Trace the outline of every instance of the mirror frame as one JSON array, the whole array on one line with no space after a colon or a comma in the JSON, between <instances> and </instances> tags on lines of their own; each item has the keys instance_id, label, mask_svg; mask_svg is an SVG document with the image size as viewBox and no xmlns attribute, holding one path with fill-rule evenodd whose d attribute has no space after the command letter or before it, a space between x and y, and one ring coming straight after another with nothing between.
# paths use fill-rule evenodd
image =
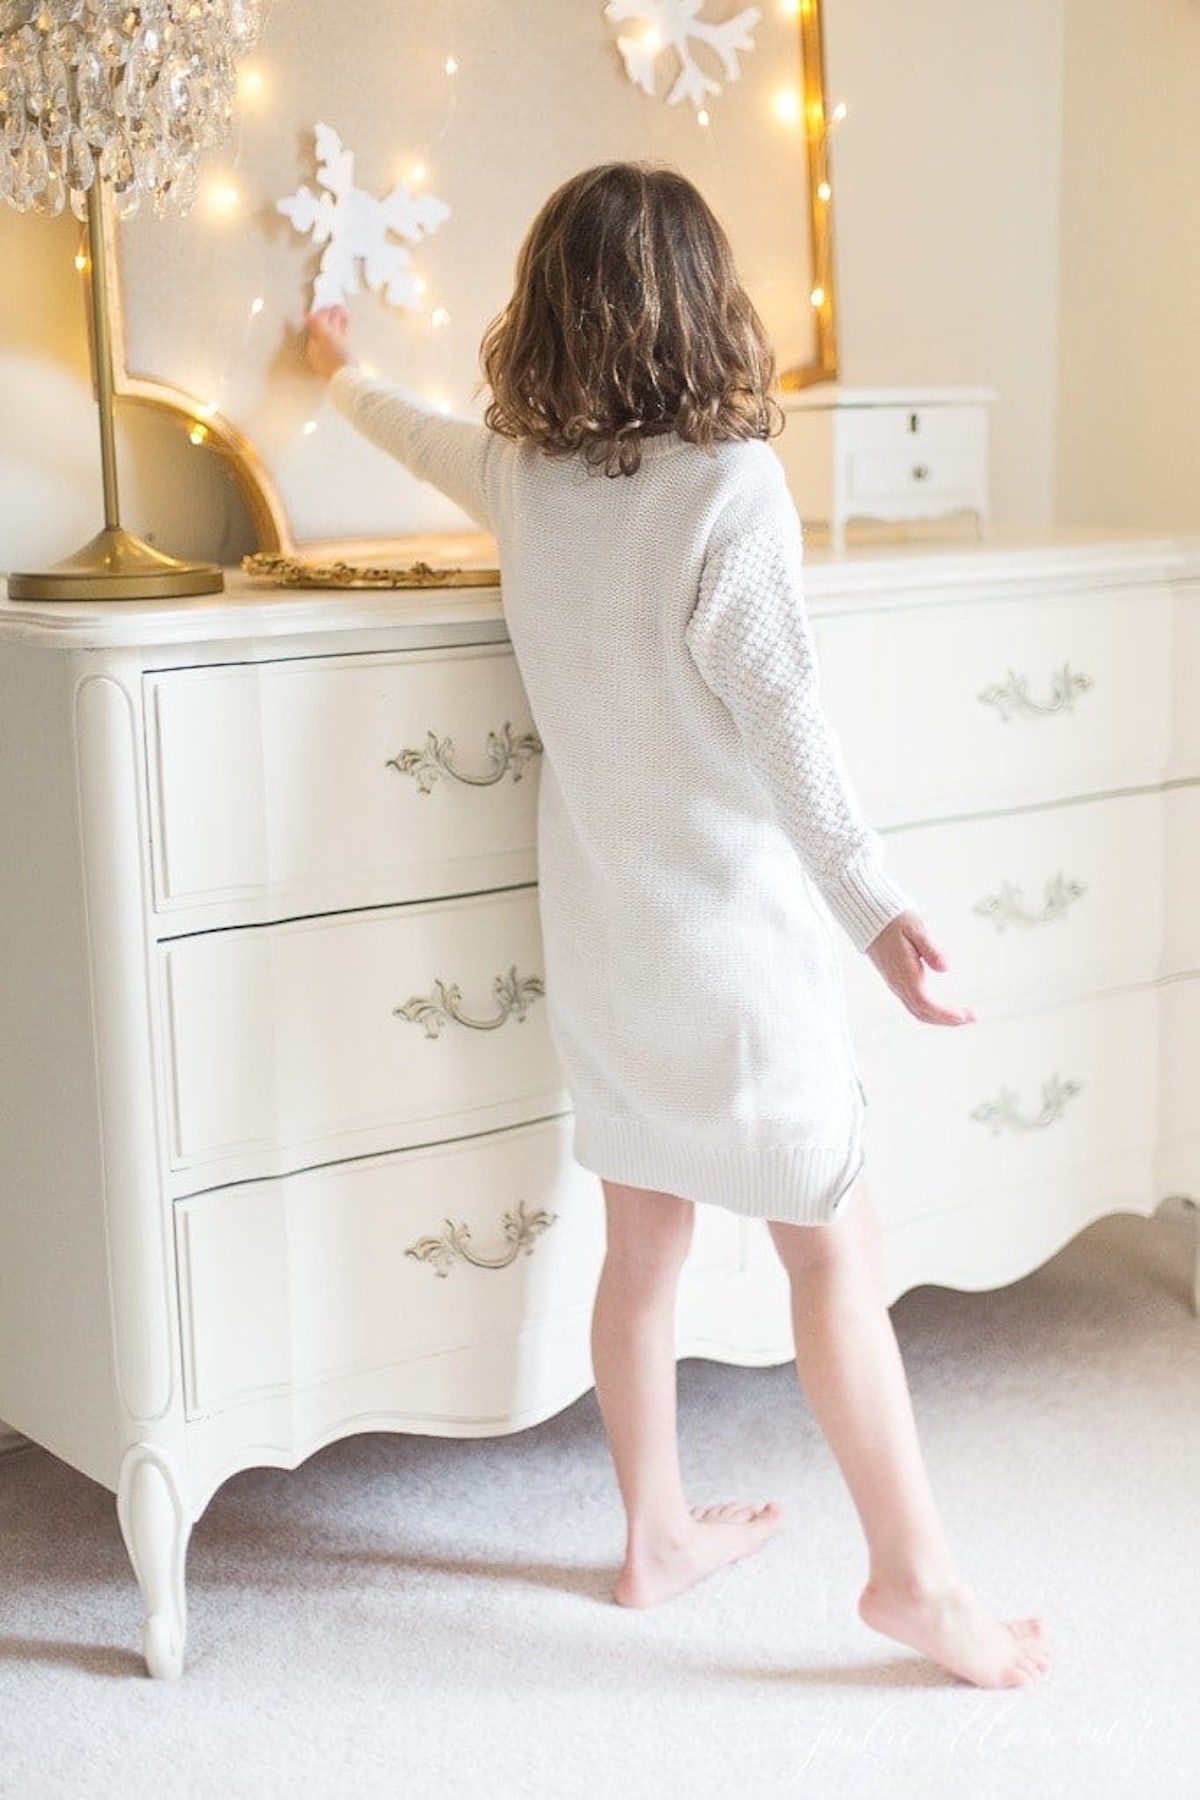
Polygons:
<instances>
[{"instance_id":1,"label":"mirror frame","mask_svg":"<svg viewBox=\"0 0 1200 1800\"><path fill-rule=\"evenodd\" d=\"M130 367L124 316L117 226L106 233L107 271L112 334L115 398L164 410L180 422L190 439L216 451L228 464L246 508L260 553L266 557L305 558L305 545L296 541L280 491L264 459L248 435L229 417L204 407L198 397L161 378L139 374ZM778 384L785 393L836 379L839 370L833 212L829 144L830 135L821 0L797 0L804 138L808 175L808 217L815 351L811 360L782 369Z\"/></svg>"}]
</instances>

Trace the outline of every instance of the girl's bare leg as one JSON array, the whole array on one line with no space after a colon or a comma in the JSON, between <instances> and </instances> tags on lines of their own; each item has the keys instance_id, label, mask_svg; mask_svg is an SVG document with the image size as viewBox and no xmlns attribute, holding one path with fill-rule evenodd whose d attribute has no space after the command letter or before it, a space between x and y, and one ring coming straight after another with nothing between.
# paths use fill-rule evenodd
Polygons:
<instances>
[{"instance_id":1,"label":"girl's bare leg","mask_svg":"<svg viewBox=\"0 0 1200 1800\"><path fill-rule=\"evenodd\" d=\"M627 1519L626 1555L613 1592L619 1604L641 1608L666 1600L720 1567L750 1554L775 1530L780 1510L772 1503L690 1508L684 1497L677 1444L674 1315L678 1278L690 1245L694 1219L693 1204L678 1197L606 1182L607 1250L594 1308L592 1344L596 1390Z\"/></svg>"},{"instance_id":2,"label":"girl's bare leg","mask_svg":"<svg viewBox=\"0 0 1200 1800\"><path fill-rule=\"evenodd\" d=\"M773 1224L770 1230L791 1282L798 1376L845 1479L868 1541L869 1577L858 1607L866 1624L924 1653L965 1680L984 1687L1020 1686L1034 1679L1049 1662L1040 1621L1033 1619L1006 1624L991 1617L957 1573L933 1497L919 1446L907 1380L885 1302L880 1271L878 1224L862 1183L834 1224L812 1228Z\"/></svg>"}]
</instances>

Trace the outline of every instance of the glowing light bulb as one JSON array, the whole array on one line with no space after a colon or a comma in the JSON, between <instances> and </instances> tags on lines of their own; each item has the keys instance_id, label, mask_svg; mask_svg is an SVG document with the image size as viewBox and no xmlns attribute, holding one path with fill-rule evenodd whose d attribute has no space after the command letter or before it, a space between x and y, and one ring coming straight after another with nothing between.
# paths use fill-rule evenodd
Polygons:
<instances>
[{"instance_id":1,"label":"glowing light bulb","mask_svg":"<svg viewBox=\"0 0 1200 1800\"><path fill-rule=\"evenodd\" d=\"M417 160L410 165L408 171L408 186L418 186L427 179L428 169L424 162Z\"/></svg>"},{"instance_id":2,"label":"glowing light bulb","mask_svg":"<svg viewBox=\"0 0 1200 1800\"><path fill-rule=\"evenodd\" d=\"M780 122L789 125L793 125L798 122L801 116L801 100L798 90L790 87L779 90L773 98L773 109Z\"/></svg>"},{"instance_id":3,"label":"glowing light bulb","mask_svg":"<svg viewBox=\"0 0 1200 1800\"><path fill-rule=\"evenodd\" d=\"M780 12L786 18L794 18L798 16L802 9L800 0L780 0Z\"/></svg>"},{"instance_id":4,"label":"glowing light bulb","mask_svg":"<svg viewBox=\"0 0 1200 1800\"><path fill-rule=\"evenodd\" d=\"M302 434L309 437L317 431L317 423L313 418L304 423L302 430Z\"/></svg>"},{"instance_id":5,"label":"glowing light bulb","mask_svg":"<svg viewBox=\"0 0 1200 1800\"><path fill-rule=\"evenodd\" d=\"M831 187L828 181L823 181L818 184L816 192L819 199L823 202L828 202L831 198L832 192Z\"/></svg>"},{"instance_id":6,"label":"glowing light bulb","mask_svg":"<svg viewBox=\"0 0 1200 1800\"><path fill-rule=\"evenodd\" d=\"M649 55L656 56L660 53L664 46L662 34L658 29L652 26L648 26L638 34L637 40L640 47Z\"/></svg>"},{"instance_id":7,"label":"glowing light bulb","mask_svg":"<svg viewBox=\"0 0 1200 1800\"><path fill-rule=\"evenodd\" d=\"M255 317L261 314L265 306L265 300L263 296L257 296L252 302L250 308L251 317Z\"/></svg>"},{"instance_id":8,"label":"glowing light bulb","mask_svg":"<svg viewBox=\"0 0 1200 1800\"><path fill-rule=\"evenodd\" d=\"M262 98L265 91L265 77L260 67L243 64L237 68L237 84L239 101L243 103L252 103Z\"/></svg>"},{"instance_id":9,"label":"glowing light bulb","mask_svg":"<svg viewBox=\"0 0 1200 1800\"><path fill-rule=\"evenodd\" d=\"M210 213L217 217L229 218L239 209L241 202L241 193L236 183L227 177L217 175L207 184L204 194L205 205Z\"/></svg>"},{"instance_id":10,"label":"glowing light bulb","mask_svg":"<svg viewBox=\"0 0 1200 1800\"><path fill-rule=\"evenodd\" d=\"M703 128L707 128L710 124L710 115L707 109L702 108L697 111L696 118L698 124Z\"/></svg>"},{"instance_id":11,"label":"glowing light bulb","mask_svg":"<svg viewBox=\"0 0 1200 1800\"><path fill-rule=\"evenodd\" d=\"M453 56L448 56L445 60L443 66L444 73L450 78L459 72L460 65L457 59Z\"/></svg>"},{"instance_id":12,"label":"glowing light bulb","mask_svg":"<svg viewBox=\"0 0 1200 1800\"><path fill-rule=\"evenodd\" d=\"M811 304L815 308L819 308L825 304L826 296L824 288L820 286L815 286L811 292L810 297Z\"/></svg>"},{"instance_id":13,"label":"glowing light bulb","mask_svg":"<svg viewBox=\"0 0 1200 1800\"><path fill-rule=\"evenodd\" d=\"M438 307L433 310L430 317L430 324L435 329L441 329L450 324L450 314L444 307Z\"/></svg>"},{"instance_id":14,"label":"glowing light bulb","mask_svg":"<svg viewBox=\"0 0 1200 1800\"><path fill-rule=\"evenodd\" d=\"M831 118L831 122L835 125L842 123L846 118L848 114L848 108L845 102L840 102L835 105Z\"/></svg>"},{"instance_id":15,"label":"glowing light bulb","mask_svg":"<svg viewBox=\"0 0 1200 1800\"><path fill-rule=\"evenodd\" d=\"M427 291L427 282L423 277L415 276L413 282L413 286L415 291L418 295L423 297Z\"/></svg>"},{"instance_id":16,"label":"glowing light bulb","mask_svg":"<svg viewBox=\"0 0 1200 1800\"><path fill-rule=\"evenodd\" d=\"M74 259L74 265L77 271L81 273L85 272L89 266L89 261L87 253L84 249L80 248L75 254Z\"/></svg>"},{"instance_id":17,"label":"glowing light bulb","mask_svg":"<svg viewBox=\"0 0 1200 1800\"><path fill-rule=\"evenodd\" d=\"M206 426L199 421L195 421L188 432L188 438L192 445L198 447L204 444L209 434Z\"/></svg>"}]
</instances>

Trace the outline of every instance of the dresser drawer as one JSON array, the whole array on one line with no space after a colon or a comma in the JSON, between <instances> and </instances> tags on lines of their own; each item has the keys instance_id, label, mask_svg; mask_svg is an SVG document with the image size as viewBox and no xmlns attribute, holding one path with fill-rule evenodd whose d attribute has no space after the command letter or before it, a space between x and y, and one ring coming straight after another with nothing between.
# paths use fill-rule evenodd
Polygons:
<instances>
[{"instance_id":1,"label":"dresser drawer","mask_svg":"<svg viewBox=\"0 0 1200 1800\"><path fill-rule=\"evenodd\" d=\"M422 1150L201 1195L175 1204L176 1234L180 1272L186 1405L191 1418L279 1392L299 1397L306 1389L426 1357L470 1351L477 1361L508 1362L511 1386L521 1379L520 1337L552 1314L577 1313L582 1344L603 1250L603 1211L599 1184L570 1160L570 1122L560 1121L435 1150ZM475 1397L461 1379L455 1392L461 1416L469 1417Z\"/></svg>"},{"instance_id":2,"label":"dresser drawer","mask_svg":"<svg viewBox=\"0 0 1200 1800\"><path fill-rule=\"evenodd\" d=\"M170 1152L176 1194L210 1183L288 1172L312 1163L388 1150L518 1123L564 1110L561 1081L547 1026L535 889L183 938L161 946Z\"/></svg>"},{"instance_id":3,"label":"dresser drawer","mask_svg":"<svg viewBox=\"0 0 1200 1800\"><path fill-rule=\"evenodd\" d=\"M969 1196L1025 1187L1133 1152L1149 1152L1156 1142L1161 1081L1162 1016L1158 989L1143 990L954 1030L911 1025L897 1040L860 1047L859 1064L868 1097L867 1167L887 1221L915 1217L962 1205Z\"/></svg>"},{"instance_id":4,"label":"dresser drawer","mask_svg":"<svg viewBox=\"0 0 1200 1800\"><path fill-rule=\"evenodd\" d=\"M821 617L816 624L823 694L860 801L873 823L883 826L1152 784L1167 766L1170 726L1167 710L1152 699L1169 691L1170 604L1162 589L1120 589L1088 598L1048 596L1043 600L897 608L896 612Z\"/></svg>"},{"instance_id":5,"label":"dresser drawer","mask_svg":"<svg viewBox=\"0 0 1200 1800\"><path fill-rule=\"evenodd\" d=\"M188 912L205 925L474 891L534 880L538 743L511 652L506 645L445 651L314 659L169 671L146 678L155 904L168 929L184 929Z\"/></svg>"},{"instance_id":6,"label":"dresser drawer","mask_svg":"<svg viewBox=\"0 0 1200 1800\"><path fill-rule=\"evenodd\" d=\"M1106 988L1143 983L1193 965L1188 951L1200 956L1200 848L1200 791L1200 787L1168 793L1140 794L893 832L884 840L888 869L913 900L951 962L948 975L931 977L931 992L953 996L983 1012L1001 1002L1007 1008L1057 1002ZM902 1015L868 958L849 952L846 957L847 996L855 1026L863 1029L892 1024ZM1176 929L1168 945L1164 934L1168 892ZM1176 844L1173 886L1168 852Z\"/></svg>"}]
</instances>

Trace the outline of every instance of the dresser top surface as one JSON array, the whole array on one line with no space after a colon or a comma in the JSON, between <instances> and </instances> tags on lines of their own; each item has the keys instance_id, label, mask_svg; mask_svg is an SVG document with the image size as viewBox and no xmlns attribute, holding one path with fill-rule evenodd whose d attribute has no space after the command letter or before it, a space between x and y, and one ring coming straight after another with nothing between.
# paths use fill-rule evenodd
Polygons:
<instances>
[{"instance_id":1,"label":"dresser top surface","mask_svg":"<svg viewBox=\"0 0 1200 1800\"><path fill-rule=\"evenodd\" d=\"M322 653L351 635L359 648L409 648L502 641L506 637L500 588L314 590L265 587L230 569L224 593L170 602L88 601L53 603L0 599L0 641L75 651L134 649L157 654L176 646L221 645L253 657L288 643L296 652ZM847 606L907 601L1018 597L1022 592L1083 591L1140 582L1200 582L1200 537L1049 530L1038 533L999 533L982 542L962 539L861 543L836 551L813 541L807 547L806 594L815 615Z\"/></svg>"}]
</instances>

